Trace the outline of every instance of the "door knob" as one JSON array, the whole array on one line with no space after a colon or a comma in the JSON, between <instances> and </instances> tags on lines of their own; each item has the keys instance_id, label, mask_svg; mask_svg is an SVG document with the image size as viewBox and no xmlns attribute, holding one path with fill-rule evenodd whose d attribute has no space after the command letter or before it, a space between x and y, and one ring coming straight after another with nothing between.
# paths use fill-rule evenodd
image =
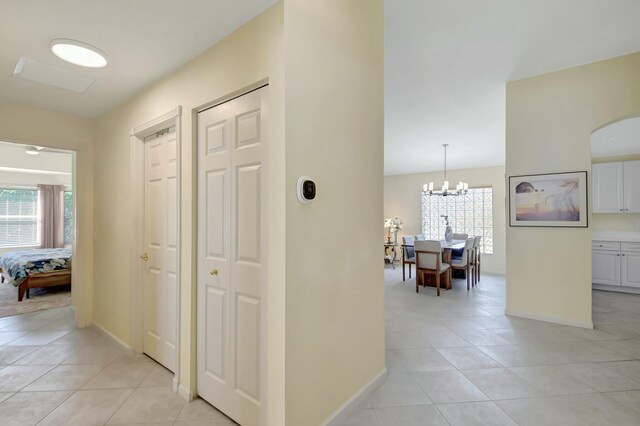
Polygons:
<instances>
[{"instance_id":1,"label":"door knob","mask_svg":"<svg viewBox=\"0 0 640 426\"><path fill-rule=\"evenodd\" d=\"M218 274L218 270L217 269L213 269L210 271L210 275L215 276Z\"/></svg>"},{"instance_id":2,"label":"door knob","mask_svg":"<svg viewBox=\"0 0 640 426\"><path fill-rule=\"evenodd\" d=\"M147 260L148 262L149 256L146 252L144 254L140 256L140 260L141 259L146 262Z\"/></svg>"}]
</instances>

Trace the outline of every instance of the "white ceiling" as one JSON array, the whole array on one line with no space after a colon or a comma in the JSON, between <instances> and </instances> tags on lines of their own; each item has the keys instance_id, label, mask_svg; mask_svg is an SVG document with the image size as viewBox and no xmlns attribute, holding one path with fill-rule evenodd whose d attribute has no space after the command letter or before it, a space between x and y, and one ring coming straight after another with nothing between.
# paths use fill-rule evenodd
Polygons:
<instances>
[{"instance_id":1,"label":"white ceiling","mask_svg":"<svg viewBox=\"0 0 640 426\"><path fill-rule=\"evenodd\" d=\"M448 151L448 167L452 169L503 165L505 160L505 82L640 51L640 0L386 0L385 6L385 175L441 170L443 161L442 143L450 143Z\"/></svg>"},{"instance_id":2,"label":"white ceiling","mask_svg":"<svg viewBox=\"0 0 640 426\"><path fill-rule=\"evenodd\" d=\"M619 121L599 129L592 134L591 139L591 143L592 157L607 157L640 154L640 117L636 118L631 118Z\"/></svg>"},{"instance_id":3,"label":"white ceiling","mask_svg":"<svg viewBox=\"0 0 640 426\"><path fill-rule=\"evenodd\" d=\"M385 175L441 170L443 158L441 143L449 143L448 164L451 169L504 165L505 117L505 82L625 54L640 50L640 0L385 0ZM87 116L96 116L112 108L197 55L277 1L273 0L28 0L18 1L0 0L0 102L22 104ZM97 81L83 93L75 93L11 77L20 56L82 74ZM94 45L107 53L110 65L103 69L85 69L64 62L49 52L49 42L56 38L72 38Z\"/></svg>"},{"instance_id":4,"label":"white ceiling","mask_svg":"<svg viewBox=\"0 0 640 426\"><path fill-rule=\"evenodd\" d=\"M271 0L12 0L0 0L0 102L21 104L86 116L96 116L117 105L143 88L191 59L276 2ZM92 77L97 81L84 93L76 93L11 77L20 56ZM75 39L96 46L107 54L110 63L105 69L88 69L69 64L54 56L49 49L50 41L57 38Z\"/></svg>"}]
</instances>

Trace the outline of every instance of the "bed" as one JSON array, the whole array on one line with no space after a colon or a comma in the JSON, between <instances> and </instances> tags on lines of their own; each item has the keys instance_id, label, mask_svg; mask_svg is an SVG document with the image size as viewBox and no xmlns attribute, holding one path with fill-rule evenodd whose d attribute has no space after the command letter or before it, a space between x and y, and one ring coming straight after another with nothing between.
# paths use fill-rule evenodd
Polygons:
<instances>
[{"instance_id":1,"label":"bed","mask_svg":"<svg viewBox=\"0 0 640 426\"><path fill-rule=\"evenodd\" d=\"M22 301L25 293L29 299L29 289L71 284L71 249L59 248L55 249L38 249L10 252L0 256L0 271L1 281L18 287L18 301Z\"/></svg>"}]
</instances>

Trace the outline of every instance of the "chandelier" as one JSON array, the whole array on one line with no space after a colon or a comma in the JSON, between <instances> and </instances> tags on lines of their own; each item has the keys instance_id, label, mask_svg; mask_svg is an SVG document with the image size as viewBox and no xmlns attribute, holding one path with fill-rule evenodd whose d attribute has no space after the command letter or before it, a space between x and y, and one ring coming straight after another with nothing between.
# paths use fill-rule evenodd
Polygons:
<instances>
[{"instance_id":1,"label":"chandelier","mask_svg":"<svg viewBox=\"0 0 640 426\"><path fill-rule=\"evenodd\" d=\"M424 185L422 192L431 196L437 195L438 196L454 196L465 195L468 191L468 183L459 181L454 190L449 188L449 182L446 175L447 171L447 155L446 157L447 148L449 144L443 144L444 150L444 180L443 184L439 190L434 190L434 182L430 182Z\"/></svg>"}]
</instances>

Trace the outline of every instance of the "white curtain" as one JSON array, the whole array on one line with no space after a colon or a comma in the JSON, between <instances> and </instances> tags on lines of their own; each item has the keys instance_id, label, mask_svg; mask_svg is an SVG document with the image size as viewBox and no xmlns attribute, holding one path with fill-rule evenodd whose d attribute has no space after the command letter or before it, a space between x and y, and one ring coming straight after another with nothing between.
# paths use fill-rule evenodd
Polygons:
<instances>
[{"instance_id":1,"label":"white curtain","mask_svg":"<svg viewBox=\"0 0 640 426\"><path fill-rule=\"evenodd\" d=\"M64 187L61 185L43 185L39 184L38 186L41 217L40 228L41 244L41 248L59 248L64 247Z\"/></svg>"}]
</instances>

